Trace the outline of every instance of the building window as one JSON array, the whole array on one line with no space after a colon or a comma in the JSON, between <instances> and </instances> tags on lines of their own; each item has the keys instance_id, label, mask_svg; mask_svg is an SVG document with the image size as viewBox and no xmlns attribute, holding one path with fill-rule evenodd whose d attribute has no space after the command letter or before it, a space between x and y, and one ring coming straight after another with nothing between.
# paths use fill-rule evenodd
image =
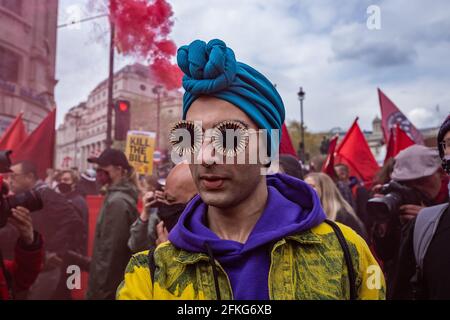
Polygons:
<instances>
[{"instance_id":1,"label":"building window","mask_svg":"<svg viewBox=\"0 0 450 320\"><path fill-rule=\"evenodd\" d=\"M22 11L22 0L0 0L0 5L8 10L13 12L18 15L21 15Z\"/></svg>"},{"instance_id":2,"label":"building window","mask_svg":"<svg viewBox=\"0 0 450 320\"><path fill-rule=\"evenodd\" d=\"M1 78L7 81L14 82L18 82L19 69L20 59L19 55L7 49L0 47L0 78Z\"/></svg>"}]
</instances>

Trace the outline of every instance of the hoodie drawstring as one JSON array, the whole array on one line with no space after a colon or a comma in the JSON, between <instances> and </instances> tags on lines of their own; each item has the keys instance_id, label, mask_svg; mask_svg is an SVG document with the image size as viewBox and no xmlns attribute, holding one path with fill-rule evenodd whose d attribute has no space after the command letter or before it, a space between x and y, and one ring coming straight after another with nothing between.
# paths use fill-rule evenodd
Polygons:
<instances>
[{"instance_id":1,"label":"hoodie drawstring","mask_svg":"<svg viewBox=\"0 0 450 320\"><path fill-rule=\"evenodd\" d=\"M205 246L209 257L209 261L211 265L214 279L214 283L216 294L217 300L221 300L221 296L219 288L218 277L217 265L216 265L212 250L208 243L206 241Z\"/></svg>"}]
</instances>

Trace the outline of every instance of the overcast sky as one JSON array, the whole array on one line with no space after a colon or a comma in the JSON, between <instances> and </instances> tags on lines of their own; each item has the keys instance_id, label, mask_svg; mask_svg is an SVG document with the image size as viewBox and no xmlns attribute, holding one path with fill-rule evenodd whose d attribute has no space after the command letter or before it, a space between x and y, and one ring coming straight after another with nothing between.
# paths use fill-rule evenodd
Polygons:
<instances>
[{"instance_id":1,"label":"overcast sky","mask_svg":"<svg viewBox=\"0 0 450 320\"><path fill-rule=\"evenodd\" d=\"M216 37L223 40L234 50L238 60L249 64L267 76L277 87L284 101L287 113L287 120L299 120L300 114L297 93L299 86L303 86L306 93L304 104L305 125L312 131L326 131L334 127L348 128L356 116L360 118L359 123L363 129L371 129L371 123L375 116L380 114L376 88L380 87L418 128L437 126L450 111L450 2L446 0L421 1L389 0L382 1L350 0L342 1L328 0L170 0L174 13L173 39L178 46L190 43L194 39L209 40ZM61 28L58 32L56 100L59 108L58 123L62 121L64 113L71 107L86 99L89 92L107 76L108 40L106 18L84 24L76 28ZM95 14L87 10L87 0L60 0L60 23L67 22L76 7L83 18ZM380 7L380 30L369 30L366 23L368 18L367 9L371 4ZM116 62L116 69L136 60L119 56ZM436 111L439 104L440 114Z\"/></svg>"}]
</instances>

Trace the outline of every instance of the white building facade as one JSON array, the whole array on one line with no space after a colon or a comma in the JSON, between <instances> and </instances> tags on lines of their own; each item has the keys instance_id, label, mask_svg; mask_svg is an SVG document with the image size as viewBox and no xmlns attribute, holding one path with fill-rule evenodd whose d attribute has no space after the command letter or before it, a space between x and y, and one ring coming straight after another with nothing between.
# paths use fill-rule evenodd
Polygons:
<instances>
[{"instance_id":1,"label":"white building facade","mask_svg":"<svg viewBox=\"0 0 450 320\"><path fill-rule=\"evenodd\" d=\"M19 113L23 111L23 120L29 133L37 126L55 106L54 97L54 89L57 82L55 78L56 44L58 0L0 0L0 136Z\"/></svg>"},{"instance_id":2,"label":"white building facade","mask_svg":"<svg viewBox=\"0 0 450 320\"><path fill-rule=\"evenodd\" d=\"M55 168L68 168L75 167L82 171L93 166L87 163L87 158L98 155L106 148L106 133L107 95L108 84L106 79L90 92L87 100L72 108L65 116L64 121L57 130L57 138ZM154 88L159 86L150 78L148 67L140 64L127 65L114 75L113 100L129 100L131 117L130 130L156 131L157 125L157 97ZM182 94L178 91L160 91L160 149L167 149L168 145L166 137L171 123L181 119L182 105ZM123 148L123 144L115 142L114 147ZM111 136L114 138L114 127ZM114 111L112 125L114 126Z\"/></svg>"}]
</instances>

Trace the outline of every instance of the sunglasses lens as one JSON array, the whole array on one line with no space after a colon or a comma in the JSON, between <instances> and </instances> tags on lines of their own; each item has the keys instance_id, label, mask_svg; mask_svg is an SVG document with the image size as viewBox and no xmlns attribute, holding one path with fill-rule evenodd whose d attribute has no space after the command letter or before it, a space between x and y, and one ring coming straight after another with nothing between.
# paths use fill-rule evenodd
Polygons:
<instances>
[{"instance_id":1,"label":"sunglasses lens","mask_svg":"<svg viewBox=\"0 0 450 320\"><path fill-rule=\"evenodd\" d=\"M199 147L201 143L202 135L202 130L200 127L189 121L180 121L174 125L170 132L169 136L169 140L173 148L180 156L195 152Z\"/></svg>"},{"instance_id":2,"label":"sunglasses lens","mask_svg":"<svg viewBox=\"0 0 450 320\"><path fill-rule=\"evenodd\" d=\"M240 153L244 151L248 143L248 132L247 127L243 124L237 121L225 121L217 126L214 132L214 137L213 141L215 149L221 154L228 157L233 157Z\"/></svg>"}]
</instances>

